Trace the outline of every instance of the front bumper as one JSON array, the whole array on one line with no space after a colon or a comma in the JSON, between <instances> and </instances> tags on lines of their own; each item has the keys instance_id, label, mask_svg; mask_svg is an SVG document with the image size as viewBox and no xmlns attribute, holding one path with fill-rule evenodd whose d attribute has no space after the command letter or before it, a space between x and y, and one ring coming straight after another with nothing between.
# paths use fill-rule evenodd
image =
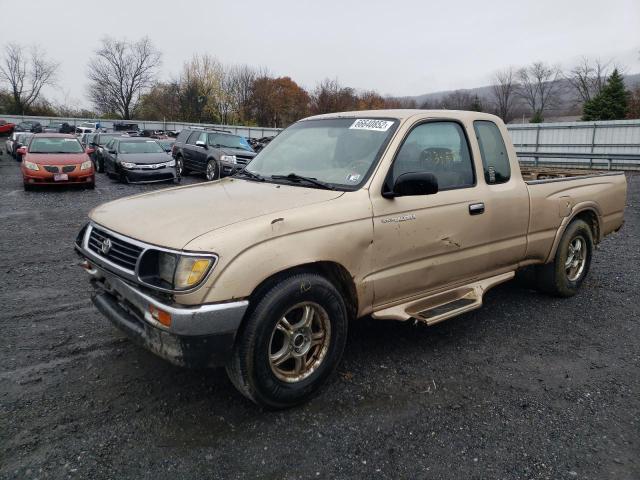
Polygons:
<instances>
[{"instance_id":1,"label":"front bumper","mask_svg":"<svg viewBox=\"0 0 640 480\"><path fill-rule=\"evenodd\" d=\"M55 181L55 173L47 171L42 167L38 170L29 170L21 164L21 169L23 176L23 181L25 184L36 185L58 185L83 184L88 185L95 183L94 170L92 169L82 170L77 166L70 172L62 172L62 169L57 173L62 173L67 175L67 179Z\"/></svg>"},{"instance_id":2,"label":"front bumper","mask_svg":"<svg viewBox=\"0 0 640 480\"><path fill-rule=\"evenodd\" d=\"M234 174L238 171L243 169L244 165L235 164L227 162L221 161L220 162L220 168L221 176L229 176Z\"/></svg>"},{"instance_id":3,"label":"front bumper","mask_svg":"<svg viewBox=\"0 0 640 480\"><path fill-rule=\"evenodd\" d=\"M189 367L208 367L224 365L231 354L236 334L248 305L248 300L188 307L162 302L143 291L137 286L98 266L91 261L84 268L91 275L94 288L93 302L100 312L136 343L174 364ZM151 314L151 308L159 309L171 315L171 326L166 326L158 322Z\"/></svg>"},{"instance_id":4,"label":"front bumper","mask_svg":"<svg viewBox=\"0 0 640 480\"><path fill-rule=\"evenodd\" d=\"M120 170L121 174L125 176L128 182L133 183L150 183L167 181L171 181L177 178L175 167L166 167L153 170L144 170L126 169L121 167Z\"/></svg>"}]
</instances>

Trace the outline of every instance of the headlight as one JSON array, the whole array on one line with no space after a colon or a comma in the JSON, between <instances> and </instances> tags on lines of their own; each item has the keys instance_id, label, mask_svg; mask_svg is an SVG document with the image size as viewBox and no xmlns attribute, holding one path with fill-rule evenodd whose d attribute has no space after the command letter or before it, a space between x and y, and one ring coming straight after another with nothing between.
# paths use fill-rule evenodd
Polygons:
<instances>
[{"instance_id":1,"label":"headlight","mask_svg":"<svg viewBox=\"0 0 640 480\"><path fill-rule=\"evenodd\" d=\"M124 168L131 169L136 168L136 164L135 163L127 162L121 162L120 165Z\"/></svg>"},{"instance_id":2,"label":"headlight","mask_svg":"<svg viewBox=\"0 0 640 480\"><path fill-rule=\"evenodd\" d=\"M92 166L92 161L90 160L85 160L81 165L80 169L83 170L87 170L91 168Z\"/></svg>"},{"instance_id":3,"label":"headlight","mask_svg":"<svg viewBox=\"0 0 640 480\"><path fill-rule=\"evenodd\" d=\"M36 171L40 169L39 168L37 164L29 161L25 161L25 166L27 169Z\"/></svg>"},{"instance_id":4,"label":"headlight","mask_svg":"<svg viewBox=\"0 0 640 480\"><path fill-rule=\"evenodd\" d=\"M236 164L236 156L234 155L222 155L220 158L220 160L226 162L234 164Z\"/></svg>"},{"instance_id":5,"label":"headlight","mask_svg":"<svg viewBox=\"0 0 640 480\"><path fill-rule=\"evenodd\" d=\"M169 290L188 290L198 285L206 276L215 262L215 257L206 257L183 255L167 252L155 250L147 250L140 262L138 273L139 279L147 284Z\"/></svg>"},{"instance_id":6,"label":"headlight","mask_svg":"<svg viewBox=\"0 0 640 480\"><path fill-rule=\"evenodd\" d=\"M165 165L168 167L172 167L176 165L175 160L172 160L168 162L167 161Z\"/></svg>"}]
</instances>

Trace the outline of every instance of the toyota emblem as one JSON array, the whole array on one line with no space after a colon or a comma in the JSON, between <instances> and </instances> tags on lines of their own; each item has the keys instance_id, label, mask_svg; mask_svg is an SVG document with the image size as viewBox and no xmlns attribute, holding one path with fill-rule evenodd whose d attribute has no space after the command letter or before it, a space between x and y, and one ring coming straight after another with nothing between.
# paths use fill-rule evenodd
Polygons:
<instances>
[{"instance_id":1,"label":"toyota emblem","mask_svg":"<svg viewBox=\"0 0 640 480\"><path fill-rule=\"evenodd\" d=\"M102 253L105 255L107 255L110 250L112 246L112 243L110 239L109 238L105 238L102 243L101 248Z\"/></svg>"}]
</instances>

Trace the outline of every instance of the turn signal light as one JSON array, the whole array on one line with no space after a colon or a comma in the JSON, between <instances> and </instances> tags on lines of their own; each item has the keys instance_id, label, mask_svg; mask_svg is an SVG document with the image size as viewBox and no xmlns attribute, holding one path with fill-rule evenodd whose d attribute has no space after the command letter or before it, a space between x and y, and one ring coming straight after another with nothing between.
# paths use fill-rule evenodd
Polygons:
<instances>
[{"instance_id":1,"label":"turn signal light","mask_svg":"<svg viewBox=\"0 0 640 480\"><path fill-rule=\"evenodd\" d=\"M150 304L149 309L152 317L161 324L167 327L171 326L171 315L167 312L156 307Z\"/></svg>"}]
</instances>

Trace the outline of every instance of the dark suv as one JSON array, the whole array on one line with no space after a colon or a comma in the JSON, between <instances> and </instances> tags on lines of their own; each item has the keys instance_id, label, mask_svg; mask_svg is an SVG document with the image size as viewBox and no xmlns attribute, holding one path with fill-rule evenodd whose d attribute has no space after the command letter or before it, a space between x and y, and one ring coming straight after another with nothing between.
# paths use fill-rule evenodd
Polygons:
<instances>
[{"instance_id":1,"label":"dark suv","mask_svg":"<svg viewBox=\"0 0 640 480\"><path fill-rule=\"evenodd\" d=\"M176 161L176 168L180 176L185 175L191 172L205 173L207 179L212 180L232 174L241 169L254 158L256 154L245 138L225 131L205 129L187 128L180 132L172 148L172 154Z\"/></svg>"}]
</instances>

